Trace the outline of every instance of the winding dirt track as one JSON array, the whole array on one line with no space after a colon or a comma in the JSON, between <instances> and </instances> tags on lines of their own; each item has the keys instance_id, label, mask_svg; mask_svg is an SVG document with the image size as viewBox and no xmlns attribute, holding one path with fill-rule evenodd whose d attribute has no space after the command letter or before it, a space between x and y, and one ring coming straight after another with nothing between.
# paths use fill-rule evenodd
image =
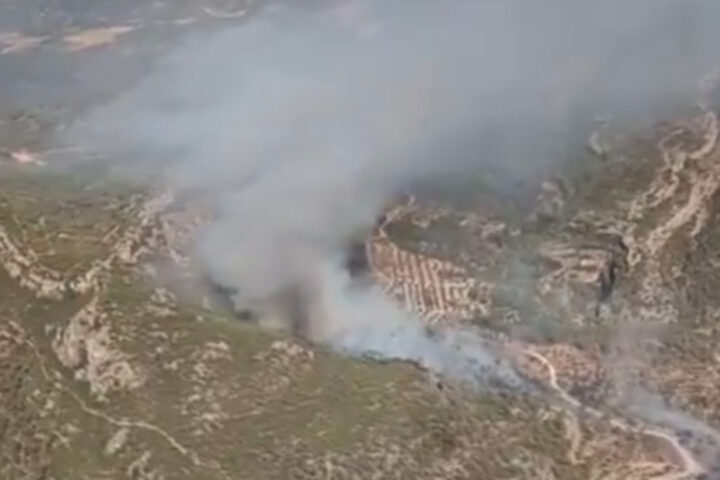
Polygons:
<instances>
[{"instance_id":1,"label":"winding dirt track","mask_svg":"<svg viewBox=\"0 0 720 480\"><path fill-rule=\"evenodd\" d=\"M630 267L642 271L644 278L641 300L649 305L657 304L657 296L663 289L658 286L662 266L658 259L670 236L688 224L692 225L688 235L693 236L703 229L708 218L706 202L717 192L720 185L720 162L717 157L718 131L718 118L714 112L706 111L696 127L699 131L700 145L690 149L675 140L680 136L677 129L662 139L659 145L665 162L662 172L630 208L629 220L637 219L673 198L678 189L680 172L688 175L691 181L686 203L672 212L665 222L642 235L631 228L624 236L630 248ZM102 290L107 273L115 263L134 263L142 253L151 249L159 241L157 219L173 200L172 194L163 193L137 205L138 223L122 234L107 257L95 261L86 272L74 278L65 278L61 273L42 266L33 252L15 243L11 236L0 226L0 265L21 285L43 298L61 298L70 293L84 293ZM672 430L628 420L583 404L558 383L558 366L530 345L510 341L504 346L511 356L534 360L544 368L549 389L555 394L559 403L574 415L581 414L606 422L619 431L635 435L654 438L669 446L674 453L673 460L663 464L650 462L634 464L634 478L652 478L656 480L678 480L694 478L706 472L706 468L691 449L683 444ZM669 465L671 472L639 476L638 471L664 471Z\"/></svg>"},{"instance_id":2,"label":"winding dirt track","mask_svg":"<svg viewBox=\"0 0 720 480\"><path fill-rule=\"evenodd\" d=\"M692 239L705 228L710 216L709 203L720 187L720 153L717 148L720 129L717 113L701 105L702 115L672 130L659 141L657 147L663 159L663 165L650 184L629 206L623 240L629 247L628 259L631 272L641 279L638 307L632 309L643 318L668 324L677 321L677 313L672 296L668 296L663 280L665 267L661 259L671 239L678 235L687 236ZM665 428L634 418L630 419L588 406L573 396L558 383L558 367L531 345L511 341L504 345L511 358L525 357L539 363L545 371L544 382L555 395L560 404L573 415L580 414L606 422L616 430L637 436L651 438L669 447L672 452L666 462L635 462L628 466L630 470L623 479L634 478L661 480L677 480L695 478L708 472L703 457L684 444L673 428ZM390 210L379 230L401 217L410 218L419 212L411 198L410 202ZM649 231L637 228L641 221L651 215L658 216L658 222ZM403 305L412 304L412 300L401 294ZM689 187L689 192L682 192L680 187L685 182ZM380 283L387 282L383 275L375 275ZM693 139L687 142L688 134Z\"/></svg>"},{"instance_id":3,"label":"winding dirt track","mask_svg":"<svg viewBox=\"0 0 720 480\"><path fill-rule=\"evenodd\" d=\"M507 346L510 351L532 358L544 366L547 372L548 378L547 385L556 393L559 400L572 411L577 411L600 420L607 420L611 426L623 432L645 436L654 437L669 444L675 452L679 460L681 471L664 474L653 477L653 480L677 480L693 478L707 471L695 458L694 454L687 448L683 446L675 435L659 428L647 425L639 426L634 426L622 417L611 415L583 404L572 396L558 384L556 367L546 357L529 346L514 343ZM652 466L663 466L657 464Z\"/></svg>"},{"instance_id":4,"label":"winding dirt track","mask_svg":"<svg viewBox=\"0 0 720 480\"><path fill-rule=\"evenodd\" d=\"M709 216L709 202L720 187L720 154L717 147L720 134L720 124L717 113L700 104L702 115L671 131L658 141L658 149L663 159L663 166L647 189L632 202L627 215L630 226L624 236L624 242L629 246L628 259L631 270L642 279L639 295L640 305L638 312L641 317L667 323L677 321L677 311L664 286L662 256L671 238L677 235L687 235L691 240L706 227ZM547 386L555 393L562 404L569 409L607 422L620 431L657 439L671 447L675 453L673 461L681 470L648 477L657 480L674 480L694 478L708 471L690 447L684 446L675 432L645 423L637 426L637 418L631 423L627 419L598 410L580 402L559 385L556 365L530 345L524 345L516 342L507 346L511 352L534 360L545 368ZM673 205L653 229L642 233L636 227L643 218L660 212L659 207ZM689 185L689 192L684 196L680 194L680 186L684 181ZM689 131L694 139L690 142L684 141Z\"/></svg>"}]
</instances>

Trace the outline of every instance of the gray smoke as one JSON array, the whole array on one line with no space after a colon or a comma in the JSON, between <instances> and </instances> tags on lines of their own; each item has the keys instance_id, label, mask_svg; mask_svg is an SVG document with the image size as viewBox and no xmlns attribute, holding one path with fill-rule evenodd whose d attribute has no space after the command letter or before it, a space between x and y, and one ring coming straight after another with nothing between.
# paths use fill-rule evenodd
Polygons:
<instances>
[{"instance_id":1,"label":"gray smoke","mask_svg":"<svg viewBox=\"0 0 720 480\"><path fill-rule=\"evenodd\" d=\"M435 329L431 331L408 312L375 289L354 289L348 273L329 262L319 276L320 293L316 297L312 313L316 321L311 324L312 329L309 333L312 337L350 353L375 356L381 358L413 360L425 368L474 385L494 384L518 389L528 387L498 352L494 352L491 344L485 342L474 333L461 329Z\"/></svg>"},{"instance_id":2,"label":"gray smoke","mask_svg":"<svg viewBox=\"0 0 720 480\"><path fill-rule=\"evenodd\" d=\"M555 163L573 138L598 115L613 113L632 120L648 112L681 104L694 96L698 77L713 60L719 4L685 0L583 1L466 1L398 0L390 2L348 2L317 10L290 7L259 15L243 25L216 32L194 34L135 88L89 114L74 131L75 141L98 144L105 150L163 171L174 188L200 191L212 197L217 217L199 239L199 255L216 283L237 289L237 305L274 306L313 337L353 351L373 351L392 357L411 358L441 372L475 360L490 367L496 359L486 348L451 337L430 341L417 320L408 319L370 293L353 293L341 280L337 261L349 238L368 229L383 204L397 192L413 184L485 170L500 171L503 179L532 178Z\"/></svg>"}]
</instances>

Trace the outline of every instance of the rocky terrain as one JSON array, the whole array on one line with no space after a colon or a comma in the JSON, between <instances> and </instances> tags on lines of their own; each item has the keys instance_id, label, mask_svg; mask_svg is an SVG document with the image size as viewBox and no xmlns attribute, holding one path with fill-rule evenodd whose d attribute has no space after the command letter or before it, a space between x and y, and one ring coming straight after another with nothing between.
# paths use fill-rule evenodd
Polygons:
<instances>
[{"instance_id":1,"label":"rocky terrain","mask_svg":"<svg viewBox=\"0 0 720 480\"><path fill-rule=\"evenodd\" d=\"M714 347L714 314L707 311L708 301L689 292L706 291L705 277L687 274L704 232L713 230L713 201L717 188L715 169L718 127L716 112L702 106L696 115L650 133L646 139L627 141L602 157L605 171L594 178L562 178L539 184L536 209L519 221L496 214L482 217L473 211L454 210L431 202L425 209L415 200L394 210L397 241L418 255L433 254L457 265L467 265L465 273L481 296L475 296L476 314L454 319L499 334L521 373L550 389L555 400L575 421L592 419L611 426L614 432L637 436L654 445L663 459L627 463L617 478L713 478L719 474L718 458L717 405L714 389L718 357ZM519 284L511 269L520 257L528 289L518 290ZM453 245L427 240L447 235L448 225L456 226Z\"/></svg>"},{"instance_id":2,"label":"rocky terrain","mask_svg":"<svg viewBox=\"0 0 720 480\"><path fill-rule=\"evenodd\" d=\"M388 207L397 213L384 227L384 243L405 252L403 258L449 276L474 293L455 306L450 296L430 298L420 306L411 294L397 297L431 324L462 325L492 339L520 375L538 388L535 393L473 388L407 363L348 356L287 333L240 321L202 280L192 254L193 233L207 220L208 210L144 179L115 175L109 163L74 164L89 152L49 147L49 133L59 131L82 107L134 83L152 52L161 51L184 28L210 29L219 22L240 21L253 5L195 5L130 2L119 10L109 1L78 12L0 4L0 292L0 479L180 479L409 478L602 480L720 478L720 343L717 259L720 174L717 107L710 93L697 95L700 106L643 132L596 131L582 156L588 169L539 179L527 204L494 197L480 178L461 204L418 194L412 202ZM378 261L374 273L377 282L414 282L383 273ZM108 78L105 67L120 62L124 75Z\"/></svg>"}]
</instances>

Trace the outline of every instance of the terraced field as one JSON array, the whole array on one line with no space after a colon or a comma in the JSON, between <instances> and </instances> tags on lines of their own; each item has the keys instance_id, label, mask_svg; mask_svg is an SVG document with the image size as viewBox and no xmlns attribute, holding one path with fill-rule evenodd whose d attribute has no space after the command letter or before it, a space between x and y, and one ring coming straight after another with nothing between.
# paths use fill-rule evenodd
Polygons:
<instances>
[{"instance_id":1,"label":"terraced field","mask_svg":"<svg viewBox=\"0 0 720 480\"><path fill-rule=\"evenodd\" d=\"M458 201L414 191L387 210L384 220L365 241L365 273L390 297L427 324L428 338L460 328L487 343L528 388L466 384L416 362L348 355L285 330L243 321L204 279L193 249L194 236L213 214L201 201L189 200L149 176L116 173L112 162L88 161L89 151L53 148L51 138L87 106L134 83L148 57L164 49L184 28L209 29L252 13L238 5L151 5L140 2L115 11L109 3L64 15L0 3L0 219L0 479L165 479L424 478L598 480L720 478L720 343L717 259L720 173L717 106L711 94L697 97L700 106L641 133L598 131L589 138L587 151L575 153L588 168L538 179L528 198L508 200L495 194L480 178ZM124 76L107 79L103 66L121 61Z\"/></svg>"}]
</instances>

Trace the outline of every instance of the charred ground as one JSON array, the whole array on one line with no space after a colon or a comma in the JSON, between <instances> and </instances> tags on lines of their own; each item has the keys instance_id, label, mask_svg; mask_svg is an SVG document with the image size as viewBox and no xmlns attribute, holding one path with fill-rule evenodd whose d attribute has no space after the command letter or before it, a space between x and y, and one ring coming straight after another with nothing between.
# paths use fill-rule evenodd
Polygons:
<instances>
[{"instance_id":1,"label":"charred ground","mask_svg":"<svg viewBox=\"0 0 720 480\"><path fill-rule=\"evenodd\" d=\"M104 167L71 166L84 152L49 152L48 137L85 105L133 82L149 49L191 24L210 29L242 5L216 5L203 14L193 5L151 9L141 1L133 12L109 12L109 4L58 19L20 21L18 11L0 21L0 76L9 101L0 105L0 263L0 477L12 479L109 478L161 479L274 478L393 478L471 478L646 479L688 469L668 439L618 427L608 420L615 412L632 420L633 384L663 397L667 406L646 413L650 425L661 424L694 448L710 479L718 474L712 429L720 425L720 366L716 258L718 242L717 146L690 158L712 139L712 102L703 111L679 112L664 125L602 138L602 153L574 151L568 157L586 159L578 172L566 168L518 188L518 195L500 195L492 189L493 178L474 178L460 197L418 189L418 210L387 228L392 240L404 249L460 264L489 289L488 311L469 320L471 327L511 336L520 343L519 369L544 386L554 377L558 388L608 416L601 418L565 406L555 398L472 392L406 364L348 357L282 332L235 321L231 306L214 303L190 255L192 234L204 222L204 210L127 176L120 180ZM103 65L120 60L128 64L127 77L104 84ZM659 418L669 408L693 415L710 432L704 439L690 420ZM364 238L351 249L351 270L367 270ZM128 22L139 16L145 19L128 30L88 31ZM79 66L94 72L77 84L70 72ZM71 50L71 35L84 37L85 48ZM3 12L20 8L4 4Z\"/></svg>"}]
</instances>

